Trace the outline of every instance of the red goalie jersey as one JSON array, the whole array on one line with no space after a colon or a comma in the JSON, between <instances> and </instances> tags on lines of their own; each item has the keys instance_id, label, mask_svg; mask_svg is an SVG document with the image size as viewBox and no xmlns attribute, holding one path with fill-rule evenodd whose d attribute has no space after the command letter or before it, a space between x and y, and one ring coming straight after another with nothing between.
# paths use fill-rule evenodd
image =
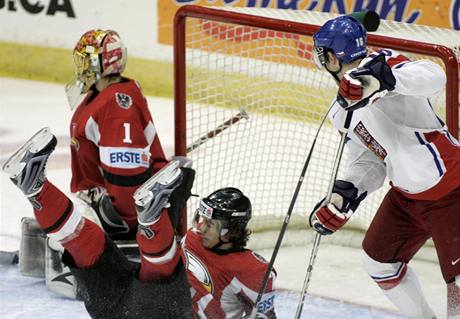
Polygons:
<instances>
[{"instance_id":1,"label":"red goalie jersey","mask_svg":"<svg viewBox=\"0 0 460 319\"><path fill-rule=\"evenodd\" d=\"M267 268L267 262L261 257L250 250L230 251L219 250L218 252L203 247L200 236L194 229L190 229L182 242L182 253L192 294L193 310L197 318L219 319L224 318L241 318L250 314ZM274 270L269 279L266 290L258 307L258 312L269 318L275 318L273 285L276 275Z\"/></svg>"},{"instance_id":2,"label":"red goalie jersey","mask_svg":"<svg viewBox=\"0 0 460 319\"><path fill-rule=\"evenodd\" d=\"M70 125L72 174L71 191L75 192L99 186L106 189L115 208L132 230L137 224L136 213L132 196L135 190L167 162L147 106L147 102L138 85L134 80L124 78L122 82L112 84L100 92L89 92L74 114Z\"/></svg>"}]
</instances>

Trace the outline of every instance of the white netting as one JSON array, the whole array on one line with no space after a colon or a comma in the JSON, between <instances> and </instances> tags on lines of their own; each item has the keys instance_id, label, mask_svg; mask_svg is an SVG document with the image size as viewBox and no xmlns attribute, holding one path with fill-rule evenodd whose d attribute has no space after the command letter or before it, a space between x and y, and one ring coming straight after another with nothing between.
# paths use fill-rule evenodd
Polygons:
<instances>
[{"instance_id":1,"label":"white netting","mask_svg":"<svg viewBox=\"0 0 460 319\"><path fill-rule=\"evenodd\" d=\"M250 226L256 231L279 228L287 211L301 171L321 119L338 90L330 74L316 70L310 58L312 37L245 26L244 17L239 25L187 17L186 32L186 111L187 125L186 138L188 146L216 129L220 125L243 111L248 114L248 119L242 118L189 153L197 172L193 193L205 196L219 187L230 186L238 187L249 196L253 204L254 216ZM290 222L291 227L305 227L307 220L305 216L326 193L340 135L327 122L321 132ZM391 22L383 22L381 30L387 35L394 34L407 39L419 39L452 47L460 43L460 37L456 31L422 27ZM235 8L224 9L254 15L320 25L333 15L329 14L290 10ZM368 226L388 186L368 197L359 210L351 225L363 229ZM444 117L446 107L445 94L441 93L431 101L438 113ZM199 199L193 198L189 203L189 213L193 213ZM438 64L443 65L442 60L434 59ZM414 58L422 57L404 52Z\"/></svg>"}]
</instances>

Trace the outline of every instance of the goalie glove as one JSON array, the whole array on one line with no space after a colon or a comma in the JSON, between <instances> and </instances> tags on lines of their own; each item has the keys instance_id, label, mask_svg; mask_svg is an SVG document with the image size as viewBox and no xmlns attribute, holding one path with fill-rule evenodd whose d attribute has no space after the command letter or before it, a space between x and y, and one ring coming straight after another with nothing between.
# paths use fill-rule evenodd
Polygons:
<instances>
[{"instance_id":1,"label":"goalie glove","mask_svg":"<svg viewBox=\"0 0 460 319\"><path fill-rule=\"evenodd\" d=\"M395 78L390 67L386 62L384 54L381 54L370 60L367 59L363 60L364 64L359 67L346 72L340 82L339 87L339 93L337 99L338 103L346 110L352 111L362 107L368 106L384 96L390 91L394 90L396 82Z\"/></svg>"},{"instance_id":2,"label":"goalie glove","mask_svg":"<svg viewBox=\"0 0 460 319\"><path fill-rule=\"evenodd\" d=\"M310 226L314 228L319 233L322 235L328 235L332 234L343 226L347 222L358 207L361 201L367 196L367 192L359 193L358 189L353 184L353 183L341 180L335 180L330 203L324 205L325 198L317 204L314 209L309 218Z\"/></svg>"},{"instance_id":3,"label":"goalie glove","mask_svg":"<svg viewBox=\"0 0 460 319\"><path fill-rule=\"evenodd\" d=\"M85 202L88 206L92 208L92 212L90 211L85 212L85 217L88 218L96 223L110 236L129 233L130 229L127 223L123 219L112 203L112 201L105 188L101 187L96 187L89 189L77 192L76 197ZM94 212L94 214L90 213Z\"/></svg>"}]
</instances>

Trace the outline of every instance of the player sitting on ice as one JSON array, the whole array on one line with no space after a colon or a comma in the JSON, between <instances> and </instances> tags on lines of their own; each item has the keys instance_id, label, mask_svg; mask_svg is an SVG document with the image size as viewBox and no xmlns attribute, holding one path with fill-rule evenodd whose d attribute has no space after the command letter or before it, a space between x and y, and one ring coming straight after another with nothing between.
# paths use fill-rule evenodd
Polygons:
<instances>
[{"instance_id":1,"label":"player sitting on ice","mask_svg":"<svg viewBox=\"0 0 460 319\"><path fill-rule=\"evenodd\" d=\"M193 311L198 318L220 319L227 318L240 319L250 314L268 266L267 262L260 256L245 247L248 240L250 232L246 227L251 217L252 210L250 201L239 189L229 187L217 190L201 201L194 217L194 227L189 229L182 242L182 253L192 291ZM276 274L273 270L265 292L258 306L258 318L275 318L273 284Z\"/></svg>"},{"instance_id":2,"label":"player sitting on ice","mask_svg":"<svg viewBox=\"0 0 460 319\"><path fill-rule=\"evenodd\" d=\"M134 195L137 209L137 221L140 225L136 237L139 247L141 259L140 265L129 261L102 228L92 221L82 216L78 208L45 177L45 164L58 142L46 127L38 132L7 160L3 168L13 182L24 194L32 204L37 222L50 239L62 245L66 249L61 259L70 269L78 284L78 295L84 300L87 311L94 318L192 318L192 307L189 288L184 267L180 260L180 251L168 213L171 199L177 198L184 174L179 161L172 161L143 184Z\"/></svg>"},{"instance_id":3,"label":"player sitting on ice","mask_svg":"<svg viewBox=\"0 0 460 319\"><path fill-rule=\"evenodd\" d=\"M347 112L354 110L348 134L349 164L343 179L336 181L330 203L320 202L310 216L310 223L315 230L324 235L332 234L346 223L366 195L381 187L386 177L390 180L392 186L380 206L365 236L363 243L364 252L363 256L364 268L398 309L409 318L436 318L423 296L418 279L408 264L414 255L431 236L434 241L442 273L447 286L448 318L460 318L460 145L434 111L428 98L445 88L446 79L443 68L428 60L412 61L400 53L386 49L368 53L366 45L366 31L358 21L348 16L341 16L326 22L314 36L314 57L320 67L326 69L339 85L339 94L329 114L330 119L338 130L343 129Z\"/></svg>"}]
</instances>

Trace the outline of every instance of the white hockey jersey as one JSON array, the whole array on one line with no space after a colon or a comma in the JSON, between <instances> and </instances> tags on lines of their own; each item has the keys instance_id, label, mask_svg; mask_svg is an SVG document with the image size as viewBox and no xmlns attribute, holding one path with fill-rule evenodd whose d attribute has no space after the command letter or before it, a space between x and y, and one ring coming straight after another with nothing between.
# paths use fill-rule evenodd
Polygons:
<instances>
[{"instance_id":1,"label":"white hockey jersey","mask_svg":"<svg viewBox=\"0 0 460 319\"><path fill-rule=\"evenodd\" d=\"M350 159L345 180L352 182L362 191L372 192L381 186L386 175L391 182L392 186L403 193L409 198L427 200L436 200L442 197L460 185L460 144L448 131L446 126L435 114L428 98L436 94L445 86L446 77L440 66L428 60L411 61L397 52L388 50L383 51L396 79L395 89L369 106L354 111L348 135L347 147L350 151ZM337 128L342 129L347 112L335 101L329 114L329 118ZM369 57L374 57L378 53L372 53Z\"/></svg>"}]
</instances>

